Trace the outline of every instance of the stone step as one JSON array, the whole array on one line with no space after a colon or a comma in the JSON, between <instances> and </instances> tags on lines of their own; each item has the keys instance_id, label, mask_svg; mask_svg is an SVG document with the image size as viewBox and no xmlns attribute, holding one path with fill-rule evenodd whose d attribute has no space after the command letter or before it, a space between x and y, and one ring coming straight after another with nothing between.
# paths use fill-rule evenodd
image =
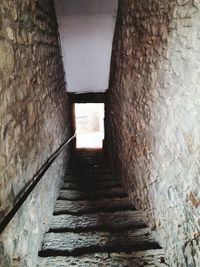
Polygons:
<instances>
[{"instance_id":1,"label":"stone step","mask_svg":"<svg viewBox=\"0 0 200 267\"><path fill-rule=\"evenodd\" d=\"M49 226L49 231L45 234L41 249L39 253L39 259L38 266L44 267L63 267L67 266L94 267L100 266L105 267L140 267L147 266L156 267L169 266L166 262L163 251L153 237L152 232L147 227L142 219L140 212L136 211L130 200L120 185L120 181L116 179L111 170L105 164L94 159L93 154L87 157L82 156L72 163L73 168L65 178L65 182L61 188L59 198L56 202L54 214Z\"/></svg>"},{"instance_id":2,"label":"stone step","mask_svg":"<svg viewBox=\"0 0 200 267\"><path fill-rule=\"evenodd\" d=\"M111 181L119 181L111 174L97 175L93 175L83 174L84 173L77 175L66 175L65 179L63 180L66 182L94 182Z\"/></svg>"},{"instance_id":3,"label":"stone step","mask_svg":"<svg viewBox=\"0 0 200 267\"><path fill-rule=\"evenodd\" d=\"M109 168L95 167L87 167L87 169L84 165L84 168L74 168L69 170L68 174L78 174L76 173L80 174L79 173L81 174L82 172L86 172L94 174L111 174L112 172L113 171Z\"/></svg>"},{"instance_id":4,"label":"stone step","mask_svg":"<svg viewBox=\"0 0 200 267\"><path fill-rule=\"evenodd\" d=\"M107 172L107 169L111 170L110 165L108 163L104 162L97 161L92 163L91 164L87 162L87 164L82 164L79 160L79 162L77 161L75 162L70 164L70 168L69 171L74 170L81 169L85 169L86 167L91 168L105 169Z\"/></svg>"},{"instance_id":5,"label":"stone step","mask_svg":"<svg viewBox=\"0 0 200 267\"><path fill-rule=\"evenodd\" d=\"M110 164L107 164L109 163L104 160L97 160L93 162L93 167L106 168L110 168L111 170Z\"/></svg>"},{"instance_id":6,"label":"stone step","mask_svg":"<svg viewBox=\"0 0 200 267\"><path fill-rule=\"evenodd\" d=\"M41 251L39 252L39 256L47 257L48 256L75 256L84 254L88 253L109 252L127 252L151 249L160 249L159 245L155 241L149 229L148 228L144 229L130 230L127 231L110 233L108 232L98 232L76 233L71 232L61 233L45 233L43 241Z\"/></svg>"},{"instance_id":7,"label":"stone step","mask_svg":"<svg viewBox=\"0 0 200 267\"><path fill-rule=\"evenodd\" d=\"M128 253L101 253L89 254L75 257L71 256L67 257L39 257L38 263L37 267L72 267L76 266L81 267L120 267L142 267L146 266L151 267L160 267L171 266L167 262L165 258L163 250L159 249L154 250L138 251Z\"/></svg>"},{"instance_id":8,"label":"stone step","mask_svg":"<svg viewBox=\"0 0 200 267\"><path fill-rule=\"evenodd\" d=\"M89 181L73 183L74 182L65 182L62 187L61 189L65 189L78 190L82 191L91 190L105 189L110 188L119 187L120 185L119 181L114 181L110 180L112 181L105 181L93 182Z\"/></svg>"},{"instance_id":9,"label":"stone step","mask_svg":"<svg viewBox=\"0 0 200 267\"><path fill-rule=\"evenodd\" d=\"M59 191L59 198L57 199L68 200L86 200L97 199L115 197L127 197L127 193L120 187L115 187L117 188L112 188L105 190L105 189L90 191L86 191L70 190L64 189Z\"/></svg>"},{"instance_id":10,"label":"stone step","mask_svg":"<svg viewBox=\"0 0 200 267\"><path fill-rule=\"evenodd\" d=\"M55 207L54 214L54 215L65 214L80 215L88 213L93 213L102 211L109 212L120 210L135 210L135 209L130 201L128 197L126 198L111 198L93 201L77 201L61 200L57 200Z\"/></svg>"},{"instance_id":11,"label":"stone step","mask_svg":"<svg viewBox=\"0 0 200 267\"><path fill-rule=\"evenodd\" d=\"M89 172L99 174L108 174L112 173L112 169L110 168L103 168L99 166L98 167L94 167L89 170Z\"/></svg>"},{"instance_id":12,"label":"stone step","mask_svg":"<svg viewBox=\"0 0 200 267\"><path fill-rule=\"evenodd\" d=\"M80 216L68 215L62 215L54 216L50 224L49 232L59 232L74 231L72 232L89 231L93 230L100 231L107 231L112 232L121 230L125 229L136 228L142 228L147 227L142 219L141 214L137 211L117 211L119 212L108 213L100 212L102 213L84 215Z\"/></svg>"}]
</instances>

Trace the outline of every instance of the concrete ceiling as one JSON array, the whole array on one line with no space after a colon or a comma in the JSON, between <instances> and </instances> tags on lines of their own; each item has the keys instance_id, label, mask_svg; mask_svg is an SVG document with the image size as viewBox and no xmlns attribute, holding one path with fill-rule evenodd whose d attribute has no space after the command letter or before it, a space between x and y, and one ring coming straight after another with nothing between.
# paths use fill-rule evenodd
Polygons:
<instances>
[{"instance_id":1,"label":"concrete ceiling","mask_svg":"<svg viewBox=\"0 0 200 267\"><path fill-rule=\"evenodd\" d=\"M113 37L117 12L118 0L55 0L55 6L59 28L64 65L67 83L67 91L76 93L97 92L104 92L108 87L110 68L110 63Z\"/></svg>"}]
</instances>

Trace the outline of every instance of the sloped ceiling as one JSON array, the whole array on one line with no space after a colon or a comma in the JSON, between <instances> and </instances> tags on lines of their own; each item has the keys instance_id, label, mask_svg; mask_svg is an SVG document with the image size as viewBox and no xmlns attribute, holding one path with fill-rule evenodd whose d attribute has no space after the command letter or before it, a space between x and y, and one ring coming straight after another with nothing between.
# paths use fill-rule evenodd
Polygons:
<instances>
[{"instance_id":1,"label":"sloped ceiling","mask_svg":"<svg viewBox=\"0 0 200 267\"><path fill-rule=\"evenodd\" d=\"M67 91L76 93L97 92L104 92L108 87L112 43L116 19L118 0L55 0L55 6L59 28L63 58L66 75L67 87Z\"/></svg>"}]
</instances>

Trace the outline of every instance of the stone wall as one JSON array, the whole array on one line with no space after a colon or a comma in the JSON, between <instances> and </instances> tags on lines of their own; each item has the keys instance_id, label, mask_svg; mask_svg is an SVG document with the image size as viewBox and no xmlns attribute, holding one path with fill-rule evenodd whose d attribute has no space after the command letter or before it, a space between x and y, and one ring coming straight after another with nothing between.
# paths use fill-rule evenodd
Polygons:
<instances>
[{"instance_id":1,"label":"stone wall","mask_svg":"<svg viewBox=\"0 0 200 267\"><path fill-rule=\"evenodd\" d=\"M1 0L0 9L0 223L5 216L22 193L33 176L49 157L67 138L71 134L69 130L70 123L69 108L65 87L63 65L58 40L57 24L54 9L53 0L41 0L35 1L29 0L23 1ZM21 222L17 228L19 234L23 222L30 225L24 228L28 239L32 240L31 225L36 214L46 214L48 210L45 204L40 206L38 201L34 211L34 206L27 202L22 209L23 216L20 217ZM33 194L37 195L37 201L49 197L49 211L51 214L51 208L50 203L54 198L58 189L60 175L50 178L59 179L54 181L48 179L41 184ZM14 240L14 235L10 225L6 231L7 235L13 236L11 247L19 241ZM40 229L43 217L35 223L36 229ZM45 186L49 189L48 194L45 190ZM23 242L17 245L23 245ZM42 197L39 193L43 193ZM33 195L30 199L34 199Z\"/></svg>"},{"instance_id":2,"label":"stone wall","mask_svg":"<svg viewBox=\"0 0 200 267\"><path fill-rule=\"evenodd\" d=\"M166 254L171 262L171 266L200 266L200 255L198 242L200 241L200 194L199 190L200 182L200 58L200 34L199 30L200 14L200 2L189 0L168 1L162 0L120 0L117 23L114 40L111 70L110 85L107 98L106 109L106 144L117 173L124 183L133 201L137 207L143 209L146 220L155 232L158 239L166 250Z\"/></svg>"},{"instance_id":3,"label":"stone wall","mask_svg":"<svg viewBox=\"0 0 200 267\"><path fill-rule=\"evenodd\" d=\"M0 266L5 267L34 267L37 265L38 255L38 251L40 250L44 232L48 231L49 223L52 218L52 215L54 208L55 201L58 196L58 189L60 188L61 182L66 170L66 161L69 157L66 157L66 151L63 151L48 170L16 214L0 236Z\"/></svg>"}]
</instances>

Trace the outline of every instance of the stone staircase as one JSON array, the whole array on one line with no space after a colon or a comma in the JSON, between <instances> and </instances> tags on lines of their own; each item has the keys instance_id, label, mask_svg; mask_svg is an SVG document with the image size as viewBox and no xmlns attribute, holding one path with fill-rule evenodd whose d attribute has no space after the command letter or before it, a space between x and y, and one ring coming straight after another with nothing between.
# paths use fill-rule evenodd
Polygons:
<instances>
[{"instance_id":1,"label":"stone staircase","mask_svg":"<svg viewBox=\"0 0 200 267\"><path fill-rule=\"evenodd\" d=\"M58 199L56 203L54 213L49 227L49 231L45 234L41 249L39 252L38 266L42 267L47 266L51 267L78 266L86 267L101 266L132 267L152 266L153 267L169 266L166 261L163 251L154 239L150 230L143 222L140 212L136 210L130 201L127 194L123 189L118 180L116 180L101 153L91 153L79 153L72 163L72 168L70 172L66 177Z\"/></svg>"}]
</instances>

